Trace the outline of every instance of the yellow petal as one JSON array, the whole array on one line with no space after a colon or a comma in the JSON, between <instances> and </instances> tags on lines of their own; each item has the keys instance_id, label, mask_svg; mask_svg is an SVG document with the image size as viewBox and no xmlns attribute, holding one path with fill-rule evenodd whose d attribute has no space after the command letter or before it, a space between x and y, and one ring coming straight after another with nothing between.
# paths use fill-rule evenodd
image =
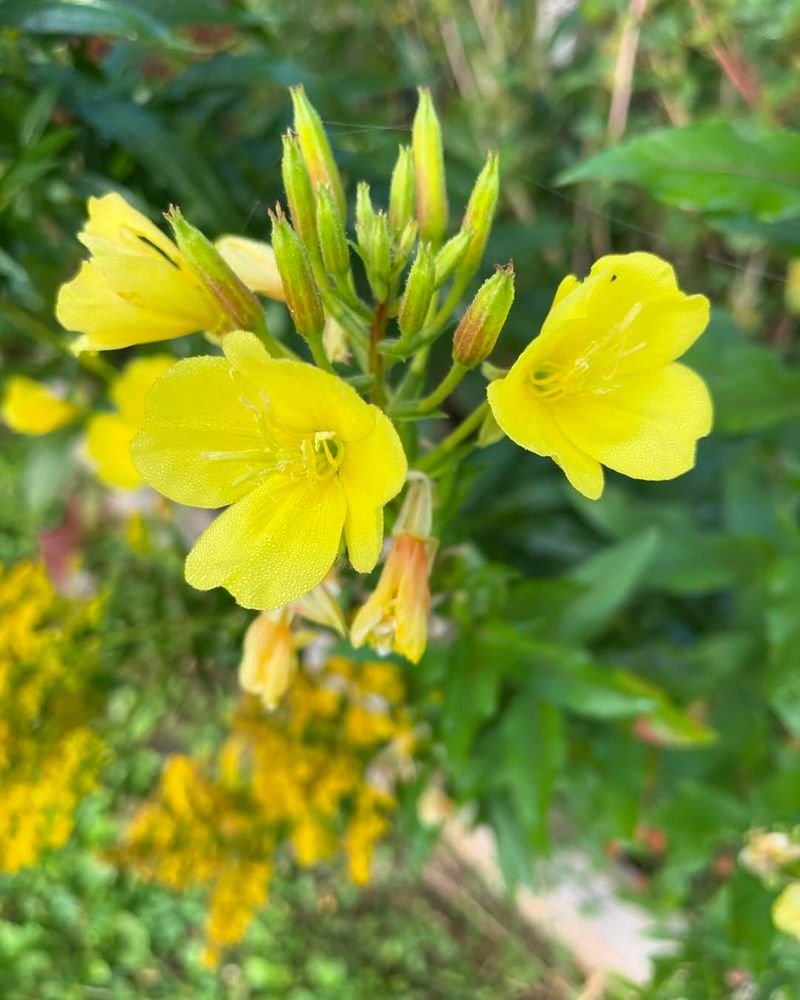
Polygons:
<instances>
[{"instance_id":1,"label":"yellow petal","mask_svg":"<svg viewBox=\"0 0 800 1000\"><path fill-rule=\"evenodd\" d=\"M136 433L137 427L116 414L102 413L90 417L87 426L87 451L94 464L96 477L107 485L127 490L134 489L142 485L142 480L133 463L130 452L131 441Z\"/></svg>"},{"instance_id":2,"label":"yellow petal","mask_svg":"<svg viewBox=\"0 0 800 1000\"><path fill-rule=\"evenodd\" d=\"M52 432L74 420L80 411L76 406L62 399L48 386L25 376L11 376L7 381L2 408L2 417L7 426L18 433L33 435L40 435Z\"/></svg>"},{"instance_id":3,"label":"yellow petal","mask_svg":"<svg viewBox=\"0 0 800 1000\"><path fill-rule=\"evenodd\" d=\"M293 437L304 437L320 431L332 431L344 441L363 439L374 426L376 408L366 403L355 390L340 378L304 362L272 358L258 339L251 333L236 331L224 336L223 349L229 361L263 392L268 402L270 422L278 432Z\"/></svg>"},{"instance_id":4,"label":"yellow petal","mask_svg":"<svg viewBox=\"0 0 800 1000\"><path fill-rule=\"evenodd\" d=\"M571 485L589 499L599 499L604 487L604 475L600 463L571 441L559 428L550 409L537 398L535 393L526 387L518 372L513 371L508 376L489 385L487 394L492 412L502 430L519 446L544 457L551 457L562 469Z\"/></svg>"},{"instance_id":5,"label":"yellow petal","mask_svg":"<svg viewBox=\"0 0 800 1000\"><path fill-rule=\"evenodd\" d=\"M277 301L285 301L286 297L278 270L274 252L270 244L238 236L226 235L215 241L215 247L226 262L246 286L255 292Z\"/></svg>"},{"instance_id":6,"label":"yellow petal","mask_svg":"<svg viewBox=\"0 0 800 1000\"><path fill-rule=\"evenodd\" d=\"M193 506L212 507L227 505L253 489L256 475L266 470L260 454L265 454L265 442L259 431L257 406L247 398L248 386L233 377L230 365L223 358L203 356L179 361L155 382L147 398L144 423L132 446L134 462L145 480L157 490L175 501Z\"/></svg>"},{"instance_id":7,"label":"yellow petal","mask_svg":"<svg viewBox=\"0 0 800 1000\"><path fill-rule=\"evenodd\" d=\"M382 411L370 405L369 410L374 411L374 425L369 434L359 440L348 442L345 447L345 458L339 470L339 478L347 499L347 513L345 528L349 559L357 572L369 572L374 568L380 553L383 535L383 506L402 490L407 472L407 461L399 438L391 422Z\"/></svg>"},{"instance_id":8,"label":"yellow petal","mask_svg":"<svg viewBox=\"0 0 800 1000\"><path fill-rule=\"evenodd\" d=\"M100 198L92 197L87 201L88 220L77 238L93 253L105 253L119 250L144 256L152 256L159 253L174 261L180 260L181 256L174 243L146 217L117 193L111 193Z\"/></svg>"},{"instance_id":9,"label":"yellow petal","mask_svg":"<svg viewBox=\"0 0 800 1000\"><path fill-rule=\"evenodd\" d=\"M632 478L647 480L667 480L682 474L694 466L697 440L710 432L712 421L712 403L706 384L695 372L681 364L674 363L656 371L639 373L625 382L620 389L604 394L587 394L561 400L553 406L556 422L563 433L578 447L606 466Z\"/></svg>"},{"instance_id":10,"label":"yellow petal","mask_svg":"<svg viewBox=\"0 0 800 1000\"><path fill-rule=\"evenodd\" d=\"M775 928L800 940L800 881L795 881L788 884L774 901L772 908L772 917Z\"/></svg>"},{"instance_id":11,"label":"yellow petal","mask_svg":"<svg viewBox=\"0 0 800 1000\"><path fill-rule=\"evenodd\" d=\"M120 376L116 380L110 392L111 397L123 416L130 422L138 426L143 421L146 396L156 379L175 363L176 359L170 355L160 354L134 360L127 365Z\"/></svg>"},{"instance_id":12,"label":"yellow petal","mask_svg":"<svg viewBox=\"0 0 800 1000\"><path fill-rule=\"evenodd\" d=\"M295 480L276 473L219 516L199 539L186 561L186 580L201 591L223 585L243 607L264 610L276 608L301 596L319 583L333 566L340 543L346 505L343 491L334 477L325 481Z\"/></svg>"}]
</instances>

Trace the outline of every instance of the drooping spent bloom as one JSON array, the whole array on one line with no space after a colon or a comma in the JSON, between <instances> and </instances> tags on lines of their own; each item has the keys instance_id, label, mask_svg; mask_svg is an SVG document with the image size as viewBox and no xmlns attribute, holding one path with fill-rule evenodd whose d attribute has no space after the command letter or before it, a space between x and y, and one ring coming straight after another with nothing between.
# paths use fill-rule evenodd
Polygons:
<instances>
[{"instance_id":1,"label":"drooping spent bloom","mask_svg":"<svg viewBox=\"0 0 800 1000\"><path fill-rule=\"evenodd\" d=\"M47 434L73 421L80 413L80 409L72 403L62 398L48 385L22 375L10 377L6 383L1 413L3 420L8 427L18 433L37 436Z\"/></svg>"},{"instance_id":2,"label":"drooping spent bloom","mask_svg":"<svg viewBox=\"0 0 800 1000\"><path fill-rule=\"evenodd\" d=\"M408 467L400 440L390 420L376 407L365 402L348 383L307 363L271 358L255 335L237 330L223 339L224 357L198 357L182 360L156 382L147 400L143 429L131 445L136 467L148 483L175 502L209 508L228 507L201 536L186 560L186 580L201 591L224 585L243 606L267 611L291 602L317 585L333 566L344 533L351 564L360 572L370 572L379 557L383 533L383 506L401 490Z\"/></svg>"},{"instance_id":3,"label":"drooping spent bloom","mask_svg":"<svg viewBox=\"0 0 800 1000\"><path fill-rule=\"evenodd\" d=\"M89 219L77 238L90 250L90 259L83 263L76 277L61 287L56 304L56 317L65 328L83 334L76 346L78 350L105 350L169 339L198 331L214 331L223 320L221 308L174 243L152 223L116 193L88 200Z\"/></svg>"},{"instance_id":4,"label":"drooping spent bloom","mask_svg":"<svg viewBox=\"0 0 800 1000\"><path fill-rule=\"evenodd\" d=\"M430 479L416 474L410 483L407 495L393 531L394 540L376 588L356 614L351 627L351 642L357 648L367 643L384 655L393 650L415 664L423 656L427 640L427 623L430 603L429 576L437 544L431 537L432 500Z\"/></svg>"},{"instance_id":5,"label":"drooping spent bloom","mask_svg":"<svg viewBox=\"0 0 800 1000\"><path fill-rule=\"evenodd\" d=\"M711 432L712 404L706 384L695 371L675 361L699 338L708 323L709 305L706 297L681 293L672 266L650 253L601 257L583 282L570 275L562 281L539 336L525 349L506 376L488 386L489 404L500 428L519 446L556 461L577 491L594 500L602 494L604 483L603 466L639 480L664 480L676 477L694 467L697 440Z\"/></svg>"},{"instance_id":6,"label":"drooping spent bloom","mask_svg":"<svg viewBox=\"0 0 800 1000\"><path fill-rule=\"evenodd\" d=\"M129 363L114 383L110 391L111 398L117 408L117 412L95 413L89 420L87 426L87 452L94 463L96 476L107 485L128 490L135 489L144 483L134 465L130 453L131 442L141 428L144 419L145 399L152 385L175 361L174 357L164 354L154 356L137 359Z\"/></svg>"},{"instance_id":7,"label":"drooping spent bloom","mask_svg":"<svg viewBox=\"0 0 800 1000\"><path fill-rule=\"evenodd\" d=\"M226 235L216 240L213 245L225 261L246 286L252 291L277 301L286 301L286 296L277 266L273 249L269 243L232 235Z\"/></svg>"},{"instance_id":8,"label":"drooping spent bloom","mask_svg":"<svg viewBox=\"0 0 800 1000\"><path fill-rule=\"evenodd\" d=\"M344 616L331 588L324 582L297 600L280 608L261 613L251 623L244 637L242 658L239 668L239 682L244 690L260 698L266 708L273 708L280 700L291 683L299 664L298 651L314 639L316 632L293 629L297 617L332 628L342 637L345 631Z\"/></svg>"}]
</instances>

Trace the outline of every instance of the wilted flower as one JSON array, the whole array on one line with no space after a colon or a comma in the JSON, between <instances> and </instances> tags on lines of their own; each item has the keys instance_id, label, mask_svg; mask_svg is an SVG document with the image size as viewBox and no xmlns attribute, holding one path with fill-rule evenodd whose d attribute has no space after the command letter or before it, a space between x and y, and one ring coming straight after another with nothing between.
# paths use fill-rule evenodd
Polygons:
<instances>
[{"instance_id":1,"label":"wilted flower","mask_svg":"<svg viewBox=\"0 0 800 1000\"><path fill-rule=\"evenodd\" d=\"M85 350L105 350L169 339L197 331L214 331L224 318L221 309L174 243L144 216L116 193L88 200L89 219L77 238L90 250L90 260L83 263L77 276L60 288L56 306L57 319L67 329L83 333L77 346Z\"/></svg>"},{"instance_id":2,"label":"wilted flower","mask_svg":"<svg viewBox=\"0 0 800 1000\"><path fill-rule=\"evenodd\" d=\"M287 604L317 585L333 566L344 531L351 563L359 572L369 572L378 560L383 532L383 507L403 486L407 465L400 440L389 419L339 378L305 363L271 358L255 336L239 330L224 338L225 357L198 357L181 361L155 383L147 402L144 427L131 446L135 464L147 482L176 502L213 508L231 505L203 534L186 560L187 581L201 590L224 585L243 606L266 611Z\"/></svg>"},{"instance_id":3,"label":"wilted flower","mask_svg":"<svg viewBox=\"0 0 800 1000\"><path fill-rule=\"evenodd\" d=\"M679 290L672 266L652 254L635 253L600 258L582 283L571 275L563 280L539 335L523 352L506 376L490 384L487 395L494 415L502 430L521 447L555 460L575 488L593 500L603 492L603 465L632 478L651 480L671 479L694 467L697 440L711 432L712 403L704 380L692 370L675 362L701 334L708 323L709 303L703 295L688 296Z\"/></svg>"},{"instance_id":4,"label":"wilted flower","mask_svg":"<svg viewBox=\"0 0 800 1000\"><path fill-rule=\"evenodd\" d=\"M272 708L279 702L289 685L298 665L298 658L292 635L291 625L293 614L291 608L287 607L268 612L261 613L249 626L244 638L242 659L239 668L239 681L242 688L249 693L259 697L267 708Z\"/></svg>"},{"instance_id":5,"label":"wilted flower","mask_svg":"<svg viewBox=\"0 0 800 1000\"><path fill-rule=\"evenodd\" d=\"M8 379L2 406L2 417L7 426L18 433L37 436L49 433L69 423L79 415L80 409L73 404L63 399L49 386L22 375L17 375Z\"/></svg>"}]
</instances>

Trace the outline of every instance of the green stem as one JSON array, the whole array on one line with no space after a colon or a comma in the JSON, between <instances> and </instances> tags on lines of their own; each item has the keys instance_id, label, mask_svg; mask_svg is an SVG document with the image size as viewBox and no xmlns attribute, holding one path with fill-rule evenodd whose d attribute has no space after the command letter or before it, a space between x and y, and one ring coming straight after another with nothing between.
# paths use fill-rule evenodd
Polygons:
<instances>
[{"instance_id":1,"label":"green stem","mask_svg":"<svg viewBox=\"0 0 800 1000\"><path fill-rule=\"evenodd\" d=\"M378 350L378 346L385 334L387 319L387 302L383 301L377 305L370 333L369 356L369 371L374 377L372 393L372 401L377 405L381 406L383 402L383 359Z\"/></svg>"},{"instance_id":2,"label":"green stem","mask_svg":"<svg viewBox=\"0 0 800 1000\"><path fill-rule=\"evenodd\" d=\"M480 405L469 415L446 437L434 448L420 459L416 464L416 470L428 473L445 459L471 434L479 428L488 413L489 407L488 401Z\"/></svg>"},{"instance_id":3,"label":"green stem","mask_svg":"<svg viewBox=\"0 0 800 1000\"><path fill-rule=\"evenodd\" d=\"M440 384L424 399L418 405L418 412L427 413L435 409L448 397L464 378L469 369L458 362L454 361L449 371Z\"/></svg>"},{"instance_id":4,"label":"green stem","mask_svg":"<svg viewBox=\"0 0 800 1000\"><path fill-rule=\"evenodd\" d=\"M270 333L265 320L255 325L256 327L253 332L263 344L271 356L278 358L288 358L294 360L299 360L298 355L290 348L279 341Z\"/></svg>"},{"instance_id":5,"label":"green stem","mask_svg":"<svg viewBox=\"0 0 800 1000\"><path fill-rule=\"evenodd\" d=\"M322 340L322 334L318 333L315 337L309 337L306 341L311 351L315 363L323 370L329 373L334 373L334 370L325 352Z\"/></svg>"}]
</instances>

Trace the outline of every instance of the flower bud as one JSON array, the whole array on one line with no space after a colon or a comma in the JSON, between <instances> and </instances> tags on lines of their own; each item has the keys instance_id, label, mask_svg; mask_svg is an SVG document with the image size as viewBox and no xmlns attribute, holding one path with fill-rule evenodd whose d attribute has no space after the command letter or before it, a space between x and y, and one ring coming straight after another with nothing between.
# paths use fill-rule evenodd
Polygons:
<instances>
[{"instance_id":1,"label":"flower bud","mask_svg":"<svg viewBox=\"0 0 800 1000\"><path fill-rule=\"evenodd\" d=\"M443 285L455 270L461 265L470 246L473 235L472 231L468 229L462 229L445 244L435 257L435 275L434 284L437 289Z\"/></svg>"},{"instance_id":2,"label":"flower bud","mask_svg":"<svg viewBox=\"0 0 800 1000\"><path fill-rule=\"evenodd\" d=\"M414 216L415 190L413 153L410 146L400 146L398 156L391 178L389 202L389 222L392 233L397 237Z\"/></svg>"},{"instance_id":3,"label":"flower bud","mask_svg":"<svg viewBox=\"0 0 800 1000\"><path fill-rule=\"evenodd\" d=\"M350 352L346 332L339 322L331 315L327 314L322 339L323 347L326 355L330 361L346 364L350 359Z\"/></svg>"},{"instance_id":4,"label":"flower bud","mask_svg":"<svg viewBox=\"0 0 800 1000\"><path fill-rule=\"evenodd\" d=\"M367 276L375 299L379 302L385 302L388 296L388 284L392 266L391 253L391 240L386 212L381 211L376 214L370 236L367 251L366 264Z\"/></svg>"},{"instance_id":5,"label":"flower bud","mask_svg":"<svg viewBox=\"0 0 800 1000\"><path fill-rule=\"evenodd\" d=\"M177 246L219 305L224 315L223 326L213 331L218 334L238 329L253 331L264 327L263 311L256 297L236 274L214 246L199 230L186 221L177 207L172 206L165 216L173 231Z\"/></svg>"},{"instance_id":6,"label":"flower bud","mask_svg":"<svg viewBox=\"0 0 800 1000\"><path fill-rule=\"evenodd\" d=\"M418 106L412 127L412 144L414 164L416 199L416 212L421 239L437 244L441 242L447 227L448 211L441 130L439 120L428 88L420 88Z\"/></svg>"},{"instance_id":7,"label":"flower bud","mask_svg":"<svg viewBox=\"0 0 800 1000\"><path fill-rule=\"evenodd\" d=\"M233 235L227 235L215 240L214 246L226 262L250 290L277 301L285 301L285 296L275 260L275 256L271 246L267 243Z\"/></svg>"},{"instance_id":8,"label":"flower bud","mask_svg":"<svg viewBox=\"0 0 800 1000\"><path fill-rule=\"evenodd\" d=\"M275 212L270 214L272 225L272 243L289 310L298 333L306 339L316 340L321 335L324 324L324 315L320 294L313 276L310 261L301 241L278 205Z\"/></svg>"},{"instance_id":9,"label":"flower bud","mask_svg":"<svg viewBox=\"0 0 800 1000\"><path fill-rule=\"evenodd\" d=\"M430 540L432 528L433 504L433 487L431 479L423 473L412 471L408 477L408 486L403 503L394 525L392 533L395 537L404 534L408 534L425 541Z\"/></svg>"},{"instance_id":10,"label":"flower bud","mask_svg":"<svg viewBox=\"0 0 800 1000\"><path fill-rule=\"evenodd\" d=\"M284 189L293 227L302 240L309 254L318 253L318 244L316 222L315 198L311 183L302 155L297 136L287 132L282 138L283 152L281 167Z\"/></svg>"},{"instance_id":11,"label":"flower bud","mask_svg":"<svg viewBox=\"0 0 800 1000\"><path fill-rule=\"evenodd\" d=\"M487 160L475 183L470 196L462 223L461 231L469 230L472 234L466 254L458 269L473 275L480 265L494 218L499 192L499 153L489 153Z\"/></svg>"},{"instance_id":12,"label":"flower bud","mask_svg":"<svg viewBox=\"0 0 800 1000\"><path fill-rule=\"evenodd\" d=\"M359 182L357 186L355 215L356 215L355 227L357 240L360 250L366 255L370 241L375 221L375 212L371 201L369 185L365 182Z\"/></svg>"},{"instance_id":13,"label":"flower bud","mask_svg":"<svg viewBox=\"0 0 800 1000\"><path fill-rule=\"evenodd\" d=\"M350 254L342 218L329 184L318 187L316 212L318 237L324 264L328 273L338 280L346 279L350 271Z\"/></svg>"},{"instance_id":14,"label":"flower bud","mask_svg":"<svg viewBox=\"0 0 800 1000\"><path fill-rule=\"evenodd\" d=\"M393 267L395 273L399 273L403 269L416 240L418 232L418 226L415 220L411 219L406 225L400 234L395 244L393 256Z\"/></svg>"},{"instance_id":15,"label":"flower bud","mask_svg":"<svg viewBox=\"0 0 800 1000\"><path fill-rule=\"evenodd\" d=\"M429 243L422 243L419 247L413 264L408 275L398 315L398 322L403 339L410 339L422 329L429 310L434 291L434 281L435 269L432 249Z\"/></svg>"},{"instance_id":16,"label":"flower bud","mask_svg":"<svg viewBox=\"0 0 800 1000\"><path fill-rule=\"evenodd\" d=\"M458 326L454 335L452 354L454 361L468 368L473 368L485 360L493 349L507 317L514 298L514 278L513 261L504 268L499 267L494 275L487 279L478 291Z\"/></svg>"},{"instance_id":17,"label":"flower bud","mask_svg":"<svg viewBox=\"0 0 800 1000\"><path fill-rule=\"evenodd\" d=\"M330 185L340 212L344 218L347 210L341 179L320 117L309 101L302 86L290 88L294 111L294 129L298 136L304 161L313 185L316 188L325 183Z\"/></svg>"}]
</instances>

